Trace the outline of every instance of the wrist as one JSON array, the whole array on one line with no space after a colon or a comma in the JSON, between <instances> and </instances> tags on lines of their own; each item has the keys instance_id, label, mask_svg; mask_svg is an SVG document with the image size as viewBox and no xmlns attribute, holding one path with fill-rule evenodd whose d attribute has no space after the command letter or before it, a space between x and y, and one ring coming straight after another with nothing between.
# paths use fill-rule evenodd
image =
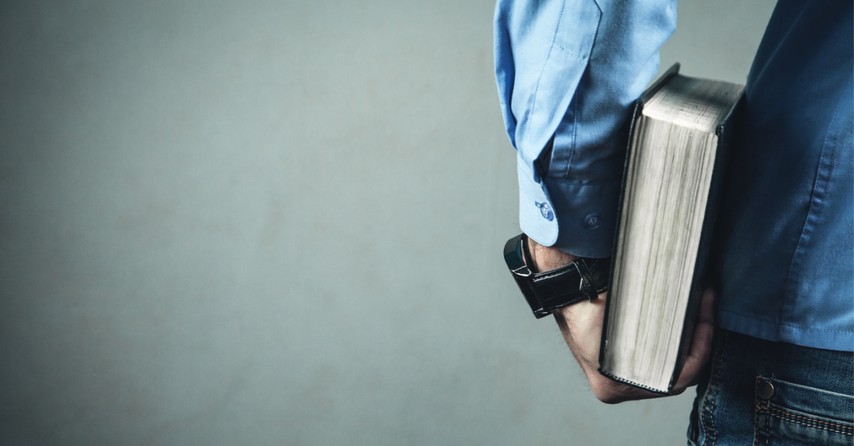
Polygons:
<instances>
[{"instance_id":1,"label":"wrist","mask_svg":"<svg viewBox=\"0 0 854 446\"><path fill-rule=\"evenodd\" d=\"M575 261L578 257L563 251L555 247L548 247L541 245L529 237L527 239L527 247L532 265L530 265L535 272L542 272L557 269L567 265Z\"/></svg>"},{"instance_id":2,"label":"wrist","mask_svg":"<svg viewBox=\"0 0 854 446\"><path fill-rule=\"evenodd\" d=\"M564 306L568 306L583 300L594 300L601 293L607 289L609 259L590 259L573 256L558 249L529 243L528 238L524 233L508 239L504 247L504 258L511 274L534 314L536 318L541 318Z\"/></svg>"}]
</instances>

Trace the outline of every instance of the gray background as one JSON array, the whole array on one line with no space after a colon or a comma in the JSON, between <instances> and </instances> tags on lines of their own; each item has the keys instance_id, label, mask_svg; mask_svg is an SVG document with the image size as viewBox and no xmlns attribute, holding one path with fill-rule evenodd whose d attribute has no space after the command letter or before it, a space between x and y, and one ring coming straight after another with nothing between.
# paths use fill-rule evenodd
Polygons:
<instances>
[{"instance_id":1,"label":"gray background","mask_svg":"<svg viewBox=\"0 0 854 446\"><path fill-rule=\"evenodd\" d=\"M534 321L501 262L503 241L517 231L514 155L502 128L492 74L491 1L87 1L5 1L0 2L0 442L5 445L213 445L682 444L692 395L616 406L601 405L591 397L552 320ZM663 67L680 59L685 73L743 82L773 1L682 1L679 30L663 52Z\"/></svg>"}]
</instances>

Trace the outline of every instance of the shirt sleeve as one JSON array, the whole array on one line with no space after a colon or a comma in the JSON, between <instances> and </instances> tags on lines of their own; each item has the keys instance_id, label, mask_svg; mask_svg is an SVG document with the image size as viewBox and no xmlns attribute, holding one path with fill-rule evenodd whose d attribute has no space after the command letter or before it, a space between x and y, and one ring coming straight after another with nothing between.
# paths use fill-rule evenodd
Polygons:
<instances>
[{"instance_id":1,"label":"shirt sleeve","mask_svg":"<svg viewBox=\"0 0 854 446\"><path fill-rule=\"evenodd\" d=\"M495 69L501 107L508 135L517 152L520 224L523 231L539 243L585 257L606 257L610 255L616 218L616 211L624 160L628 120L633 104L659 69L658 50L676 26L676 0L541 0L498 0L495 15Z\"/></svg>"}]
</instances>

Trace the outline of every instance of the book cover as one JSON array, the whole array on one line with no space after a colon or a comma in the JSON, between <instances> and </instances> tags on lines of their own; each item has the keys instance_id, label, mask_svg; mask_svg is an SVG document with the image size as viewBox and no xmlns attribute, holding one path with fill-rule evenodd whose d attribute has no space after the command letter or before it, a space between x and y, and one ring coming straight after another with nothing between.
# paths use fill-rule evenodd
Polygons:
<instances>
[{"instance_id":1,"label":"book cover","mask_svg":"<svg viewBox=\"0 0 854 446\"><path fill-rule=\"evenodd\" d=\"M638 100L633 116L623 178L608 297L600 351L600 373L618 381L659 393L670 392L687 353L701 296L706 283L705 275L729 134L729 127L741 97L743 86L724 82L681 76L677 63L655 82Z\"/></svg>"}]
</instances>

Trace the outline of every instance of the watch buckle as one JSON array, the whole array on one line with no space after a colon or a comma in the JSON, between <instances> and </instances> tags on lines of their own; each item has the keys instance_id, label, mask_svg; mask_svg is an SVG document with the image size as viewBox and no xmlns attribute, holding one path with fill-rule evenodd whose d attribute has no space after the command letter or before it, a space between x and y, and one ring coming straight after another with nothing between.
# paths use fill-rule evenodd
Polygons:
<instances>
[{"instance_id":1,"label":"watch buckle","mask_svg":"<svg viewBox=\"0 0 854 446\"><path fill-rule=\"evenodd\" d=\"M598 298L598 294L592 284L589 273L588 267L583 258L578 258L572 263L579 275L579 281L578 290L587 298L588 302L592 302L594 299Z\"/></svg>"}]
</instances>

